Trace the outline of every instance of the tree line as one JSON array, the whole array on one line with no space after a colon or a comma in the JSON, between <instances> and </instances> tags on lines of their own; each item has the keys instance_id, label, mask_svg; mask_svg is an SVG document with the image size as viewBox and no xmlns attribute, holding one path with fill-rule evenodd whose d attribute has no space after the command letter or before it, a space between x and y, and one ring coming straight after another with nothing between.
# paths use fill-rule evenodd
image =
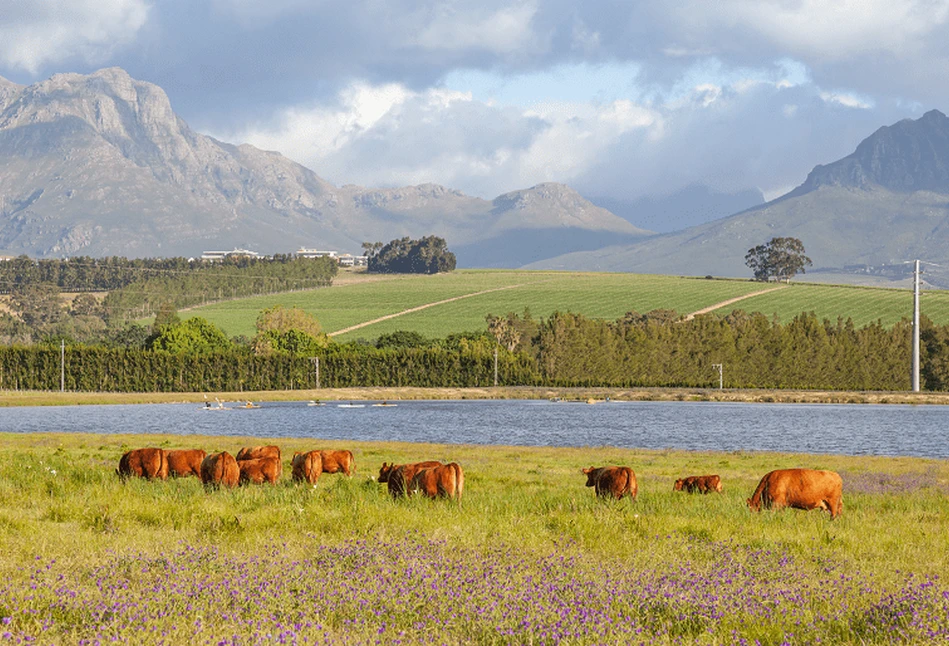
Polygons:
<instances>
[{"instance_id":1,"label":"tree line","mask_svg":"<svg viewBox=\"0 0 949 646\"><path fill-rule=\"evenodd\" d=\"M0 263L0 290L8 293L12 314L0 313L0 343L27 343L56 339L87 343L134 345L148 336L148 331L129 322L156 315L164 308L176 310L210 301L330 286L339 268L332 258L302 258L286 254L263 258L231 257L215 262L177 258L131 259L117 257L103 258L80 257L60 260L37 260L22 256ZM61 292L81 292L67 307L62 301ZM109 291L101 300L90 292Z\"/></svg>"},{"instance_id":2,"label":"tree line","mask_svg":"<svg viewBox=\"0 0 949 646\"><path fill-rule=\"evenodd\" d=\"M488 329L432 340L413 332L396 332L370 342L333 343L300 312L262 312L254 340L236 344L201 318L182 322L168 319L151 332L151 342L132 347L77 344L66 347L66 389L104 391L232 391L362 386L477 387L493 386L496 372L498 385L645 387L711 387L719 385L716 364L722 364L725 387L900 391L910 389L911 323L905 321L888 328L877 323L857 328L848 320L820 320L812 313L803 313L785 324L758 313L707 314L687 320L670 311L632 312L617 320L593 319L574 313L558 313L536 321L528 312L487 317ZM0 347L0 388L58 389L60 376L59 345ZM949 326L937 326L923 316L921 332L921 385L928 390L949 390Z\"/></svg>"}]
</instances>

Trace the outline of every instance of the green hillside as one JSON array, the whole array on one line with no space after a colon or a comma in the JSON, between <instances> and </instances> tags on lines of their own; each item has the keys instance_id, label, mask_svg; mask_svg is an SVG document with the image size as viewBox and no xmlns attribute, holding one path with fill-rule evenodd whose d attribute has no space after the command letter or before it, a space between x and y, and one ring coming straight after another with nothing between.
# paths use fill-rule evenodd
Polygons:
<instances>
[{"instance_id":1,"label":"green hillside","mask_svg":"<svg viewBox=\"0 0 949 646\"><path fill-rule=\"evenodd\" d=\"M522 313L527 307L535 318L545 317L556 311L569 311L597 318L616 319L631 311L643 313L656 309L670 309L686 315L728 300L776 287L746 280L720 280L640 274L490 270L459 270L450 274L399 276L342 275L333 287L229 301L188 310L183 316L203 316L232 335L254 335L254 323L260 311L275 304L303 309L315 315L327 331L340 340L371 339L396 330L416 331L428 337L442 337L455 332L484 329L486 314ZM720 307L720 313L738 309L762 312L786 321L803 311L814 312L822 319L852 318L857 327L879 320L886 326L912 316L912 291L902 290L796 283L766 294L751 297ZM949 323L949 292L927 291L922 298L922 311L936 323ZM345 333L333 334L387 316L392 317Z\"/></svg>"}]
</instances>

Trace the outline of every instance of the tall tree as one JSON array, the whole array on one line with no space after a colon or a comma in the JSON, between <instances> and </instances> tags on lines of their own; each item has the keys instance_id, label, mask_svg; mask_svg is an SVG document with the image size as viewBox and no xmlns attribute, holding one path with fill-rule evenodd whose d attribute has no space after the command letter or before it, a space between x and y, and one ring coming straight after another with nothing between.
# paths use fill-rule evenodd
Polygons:
<instances>
[{"instance_id":1,"label":"tall tree","mask_svg":"<svg viewBox=\"0 0 949 646\"><path fill-rule=\"evenodd\" d=\"M751 248L745 256L746 264L753 272L756 280L767 282L772 278L788 282L798 273L805 273L805 266L812 266L812 260L805 255L804 246L800 240L792 237L774 237L768 243Z\"/></svg>"}]
</instances>

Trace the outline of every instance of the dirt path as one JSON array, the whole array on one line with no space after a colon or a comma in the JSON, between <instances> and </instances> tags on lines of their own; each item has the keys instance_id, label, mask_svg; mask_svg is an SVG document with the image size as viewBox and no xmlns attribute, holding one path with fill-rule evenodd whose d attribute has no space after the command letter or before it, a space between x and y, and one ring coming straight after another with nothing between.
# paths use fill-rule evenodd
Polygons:
<instances>
[{"instance_id":1,"label":"dirt path","mask_svg":"<svg viewBox=\"0 0 949 646\"><path fill-rule=\"evenodd\" d=\"M750 293L737 297L720 302L691 313L686 316L684 320L688 321L699 315L704 314L737 302L753 297L765 294L785 288L789 285L780 285L774 287Z\"/></svg>"},{"instance_id":2,"label":"dirt path","mask_svg":"<svg viewBox=\"0 0 949 646\"><path fill-rule=\"evenodd\" d=\"M420 311L428 308L453 302L467 298L478 296L494 292L523 287L526 284L516 284L483 290L478 292L461 295L435 302L425 304L381 317L329 333L328 336L334 336L343 334L384 321L408 314Z\"/></svg>"}]
</instances>

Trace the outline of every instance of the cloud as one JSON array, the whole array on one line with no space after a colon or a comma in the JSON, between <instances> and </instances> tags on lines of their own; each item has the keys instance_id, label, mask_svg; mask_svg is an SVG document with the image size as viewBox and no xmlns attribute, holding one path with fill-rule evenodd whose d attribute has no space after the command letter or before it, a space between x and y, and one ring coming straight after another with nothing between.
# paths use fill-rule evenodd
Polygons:
<instances>
[{"instance_id":1,"label":"cloud","mask_svg":"<svg viewBox=\"0 0 949 646\"><path fill-rule=\"evenodd\" d=\"M538 9L535 2L523 2L486 11L480 3L461 8L460 3L438 3L420 18L423 26L418 35L407 41L424 49L435 50L481 50L502 54L543 47L532 30L531 22Z\"/></svg>"},{"instance_id":2,"label":"cloud","mask_svg":"<svg viewBox=\"0 0 949 646\"><path fill-rule=\"evenodd\" d=\"M34 74L45 64L61 62L76 57L92 63L107 61L115 49L129 42L145 23L150 10L144 0L21 0L4 3L0 11L0 61L5 66Z\"/></svg>"}]
</instances>

